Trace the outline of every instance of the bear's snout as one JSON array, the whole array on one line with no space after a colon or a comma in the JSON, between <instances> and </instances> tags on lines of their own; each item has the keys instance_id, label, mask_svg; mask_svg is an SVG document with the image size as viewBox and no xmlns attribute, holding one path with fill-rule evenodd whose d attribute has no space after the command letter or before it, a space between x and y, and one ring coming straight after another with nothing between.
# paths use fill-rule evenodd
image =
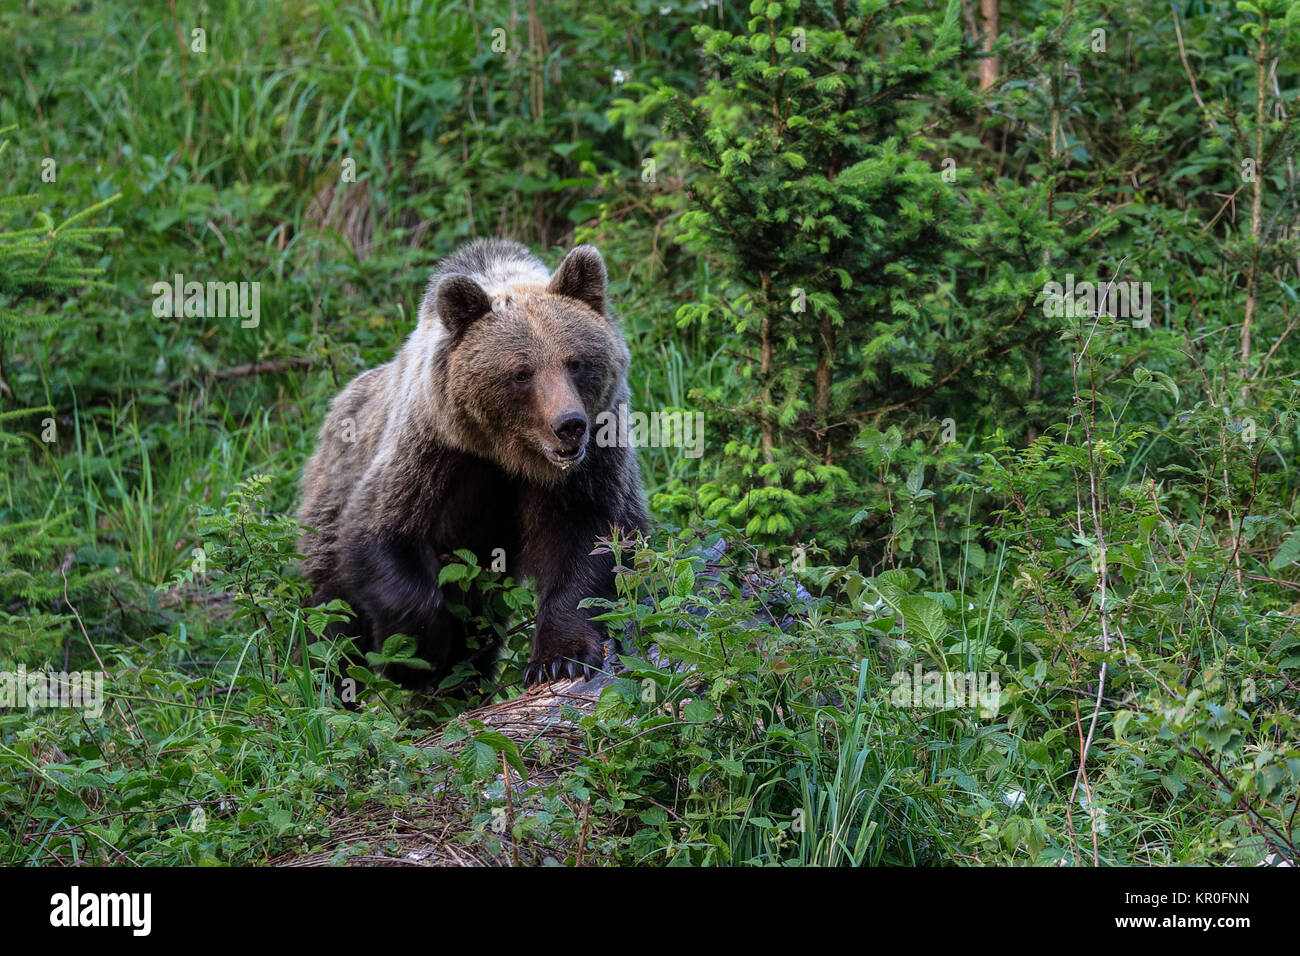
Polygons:
<instances>
[{"instance_id":1,"label":"bear's snout","mask_svg":"<svg viewBox=\"0 0 1300 956\"><path fill-rule=\"evenodd\" d=\"M587 450L588 422L582 398L570 377L560 369L544 369L537 375L536 382L538 405L538 438L544 456L564 472L584 458Z\"/></svg>"},{"instance_id":2,"label":"bear's snout","mask_svg":"<svg viewBox=\"0 0 1300 956\"><path fill-rule=\"evenodd\" d=\"M543 450L547 458L554 464L565 470L580 462L586 456L588 427L585 414L579 410L565 411L551 420L550 429L556 440L555 446L543 443Z\"/></svg>"},{"instance_id":3,"label":"bear's snout","mask_svg":"<svg viewBox=\"0 0 1300 956\"><path fill-rule=\"evenodd\" d=\"M587 419L581 411L569 411L558 417L552 424L552 429L556 437L563 445L572 447L580 444L586 436L587 428Z\"/></svg>"}]
</instances>

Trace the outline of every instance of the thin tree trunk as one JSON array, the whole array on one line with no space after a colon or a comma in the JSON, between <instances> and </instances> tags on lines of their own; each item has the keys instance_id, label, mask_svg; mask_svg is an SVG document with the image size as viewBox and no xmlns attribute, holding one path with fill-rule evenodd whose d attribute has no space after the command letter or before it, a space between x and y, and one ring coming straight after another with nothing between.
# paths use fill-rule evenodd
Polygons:
<instances>
[{"instance_id":1,"label":"thin tree trunk","mask_svg":"<svg viewBox=\"0 0 1300 956\"><path fill-rule=\"evenodd\" d=\"M830 316L825 314L820 318L819 331L819 351L815 379L815 406L819 427L818 436L824 463L828 465L833 464L831 445L828 429L830 394L833 381L834 355L836 338L833 323Z\"/></svg>"},{"instance_id":2,"label":"thin tree trunk","mask_svg":"<svg viewBox=\"0 0 1300 956\"><path fill-rule=\"evenodd\" d=\"M546 56L548 52L545 32L537 11L535 0L528 0L528 38L530 58L529 66L529 86L533 121L539 122L545 121L545 107L543 77Z\"/></svg>"},{"instance_id":3,"label":"thin tree trunk","mask_svg":"<svg viewBox=\"0 0 1300 956\"><path fill-rule=\"evenodd\" d=\"M770 465L774 463L774 427L770 410L772 399L773 324L772 315L773 307L769 296L770 274L765 270L761 276L762 302L763 313L760 330L760 445L764 463ZM758 555L758 562L761 567L768 568L772 567L772 555L768 548L762 547ZM763 481L765 486L771 487L777 483L769 470L765 470Z\"/></svg>"},{"instance_id":4,"label":"thin tree trunk","mask_svg":"<svg viewBox=\"0 0 1300 956\"><path fill-rule=\"evenodd\" d=\"M1051 80L1051 93L1052 99L1048 151L1048 167L1050 172L1047 201L1047 218L1049 222L1054 221L1054 204L1058 157L1057 146L1060 129L1061 104L1060 97L1060 62L1054 65ZM1044 368L1043 344L1037 340L1031 347L1030 359L1031 367L1031 403L1036 403L1041 399ZM1026 443L1032 443L1040 434L1032 420L1026 427ZM1048 266L1051 261L1050 248L1044 245L1042 256L1043 265Z\"/></svg>"},{"instance_id":5,"label":"thin tree trunk","mask_svg":"<svg viewBox=\"0 0 1300 956\"><path fill-rule=\"evenodd\" d=\"M999 0L981 0L981 15L984 34L983 49L986 53L991 51L999 31ZM996 57L989 56L980 61L980 89L985 90L991 87L997 82L999 65Z\"/></svg>"},{"instance_id":6,"label":"thin tree trunk","mask_svg":"<svg viewBox=\"0 0 1300 956\"><path fill-rule=\"evenodd\" d=\"M1258 267L1259 255L1258 245L1261 231L1263 174L1263 143L1265 119L1267 44L1267 30L1261 32L1257 61L1257 74L1254 171L1254 175L1250 230L1252 245L1247 278L1247 294L1241 335L1240 361L1243 378L1247 378L1247 365L1251 353L1253 325L1257 304ZM1242 385L1242 399L1246 399L1247 387Z\"/></svg>"},{"instance_id":7,"label":"thin tree trunk","mask_svg":"<svg viewBox=\"0 0 1300 956\"><path fill-rule=\"evenodd\" d=\"M763 315L760 330L760 419L761 425L760 436L763 459L766 464L773 464L774 430L770 414L772 391L771 386L772 348L772 320L768 292L770 277L765 270L761 277ZM771 479L767 478L766 483L771 484Z\"/></svg>"}]
</instances>

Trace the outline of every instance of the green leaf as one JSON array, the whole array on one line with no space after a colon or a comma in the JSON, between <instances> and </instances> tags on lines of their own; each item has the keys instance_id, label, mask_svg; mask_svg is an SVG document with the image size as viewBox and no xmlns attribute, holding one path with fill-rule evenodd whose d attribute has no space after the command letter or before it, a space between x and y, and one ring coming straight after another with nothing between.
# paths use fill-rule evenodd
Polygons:
<instances>
[{"instance_id":1,"label":"green leaf","mask_svg":"<svg viewBox=\"0 0 1300 956\"><path fill-rule=\"evenodd\" d=\"M483 731L474 736L473 741L492 748L496 753L504 755L508 763L523 777L527 778L527 771L514 741L499 731Z\"/></svg>"},{"instance_id":2,"label":"green leaf","mask_svg":"<svg viewBox=\"0 0 1300 956\"><path fill-rule=\"evenodd\" d=\"M449 583L458 582L468 578L470 571L468 565L461 563L453 563L447 565L442 568L439 574L439 584L442 585Z\"/></svg>"},{"instance_id":3,"label":"green leaf","mask_svg":"<svg viewBox=\"0 0 1300 956\"><path fill-rule=\"evenodd\" d=\"M639 818L641 822L649 826L658 827L668 822L668 815L665 810L660 807L653 806L639 813Z\"/></svg>"},{"instance_id":4,"label":"green leaf","mask_svg":"<svg viewBox=\"0 0 1300 956\"><path fill-rule=\"evenodd\" d=\"M717 715L715 707L706 700L695 698L688 702L681 711L684 719L692 723L708 723L714 720Z\"/></svg>"},{"instance_id":5,"label":"green leaf","mask_svg":"<svg viewBox=\"0 0 1300 956\"><path fill-rule=\"evenodd\" d=\"M372 667L384 664L399 664L419 670L431 670L431 664L416 656L418 645L415 638L402 634L394 634L385 640L381 653L366 652L366 660Z\"/></svg>"},{"instance_id":6,"label":"green leaf","mask_svg":"<svg viewBox=\"0 0 1300 956\"><path fill-rule=\"evenodd\" d=\"M906 486L913 497L917 496L923 488L924 480L925 467L923 462L917 462L910 470L906 482Z\"/></svg>"},{"instance_id":7,"label":"green leaf","mask_svg":"<svg viewBox=\"0 0 1300 956\"><path fill-rule=\"evenodd\" d=\"M925 641L936 646L941 645L947 632L947 621L941 605L933 599L919 595L908 595L901 600L900 607L903 614L906 629L912 640Z\"/></svg>"},{"instance_id":8,"label":"green leaf","mask_svg":"<svg viewBox=\"0 0 1300 956\"><path fill-rule=\"evenodd\" d=\"M474 738L468 743L462 756L461 769L468 775L474 779L479 780L492 776L499 765L498 756L498 751L488 743Z\"/></svg>"},{"instance_id":9,"label":"green leaf","mask_svg":"<svg viewBox=\"0 0 1300 956\"><path fill-rule=\"evenodd\" d=\"M686 598L692 594L695 582L695 574L689 563L679 571L674 582L673 594L680 598Z\"/></svg>"},{"instance_id":10,"label":"green leaf","mask_svg":"<svg viewBox=\"0 0 1300 956\"><path fill-rule=\"evenodd\" d=\"M1300 560L1300 528L1297 528L1284 540L1271 560L1269 566L1271 570L1276 571Z\"/></svg>"}]
</instances>

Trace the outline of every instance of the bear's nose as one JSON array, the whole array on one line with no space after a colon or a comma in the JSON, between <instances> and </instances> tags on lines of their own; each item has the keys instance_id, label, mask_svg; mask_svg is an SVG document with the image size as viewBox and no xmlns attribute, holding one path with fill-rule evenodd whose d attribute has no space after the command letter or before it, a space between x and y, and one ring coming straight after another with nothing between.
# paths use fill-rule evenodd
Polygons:
<instances>
[{"instance_id":1,"label":"bear's nose","mask_svg":"<svg viewBox=\"0 0 1300 956\"><path fill-rule=\"evenodd\" d=\"M586 434L587 426L587 420L583 414L576 412L570 412L562 415L552 424L553 431L559 440L570 445L575 445L581 441Z\"/></svg>"}]
</instances>

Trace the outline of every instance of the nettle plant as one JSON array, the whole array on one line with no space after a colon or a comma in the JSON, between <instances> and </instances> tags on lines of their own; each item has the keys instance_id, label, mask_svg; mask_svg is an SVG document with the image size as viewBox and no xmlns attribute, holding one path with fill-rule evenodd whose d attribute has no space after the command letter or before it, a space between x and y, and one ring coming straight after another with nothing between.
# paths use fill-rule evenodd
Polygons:
<instances>
[{"instance_id":1,"label":"nettle plant","mask_svg":"<svg viewBox=\"0 0 1300 956\"><path fill-rule=\"evenodd\" d=\"M1190 804L1207 816L1181 836L1197 857L1253 863L1273 852L1292 859L1296 849L1293 825L1300 771L1296 731L1297 695L1284 670L1296 662L1297 618L1285 571L1296 564L1296 488L1291 466L1299 421L1295 393L1276 393L1270 411L1258 410L1259 424L1242 422L1214 395L1187 402L1176 381L1140 366L1108 376L1101 360L1129 331L1124 323L1090 317L1062 334L1074 357L1076 413L1023 448L998 435L986 442L963 489L1003 502L984 534L999 551L1005 595L997 629L1019 646L1021 666L1011 669L1007 725L1023 738L1033 760L1052 772L1028 781L1022 795L1029 807L1054 805L1056 837L1074 861L1115 861L1141 836L1153 861L1184 858L1167 832L1146 834L1154 819ZM1152 409L1165 411L1158 420L1134 420Z\"/></svg>"},{"instance_id":2,"label":"nettle plant","mask_svg":"<svg viewBox=\"0 0 1300 956\"><path fill-rule=\"evenodd\" d=\"M495 686L481 688L485 700L498 690L520 683L530 652L530 634L536 611L536 600L532 589L517 583L506 571L482 567L473 552L461 549L453 555L457 560L444 566L439 574L439 584L445 589L445 599L451 612L461 619L471 622L478 641L497 640L502 648L501 664L495 679ZM442 683L440 690L472 688L479 684L479 676L470 663L464 661ZM475 609L466 602L471 591L475 596Z\"/></svg>"},{"instance_id":3,"label":"nettle plant","mask_svg":"<svg viewBox=\"0 0 1300 956\"><path fill-rule=\"evenodd\" d=\"M297 544L303 528L291 517L270 512L265 500L271 478L253 475L230 493L222 509L203 509L198 522L203 541L202 556L176 576L175 584L191 585L199 575L206 590L231 596L236 609L235 618L247 627L245 651L264 675L292 676L328 706L359 703L370 694L392 709L406 695L382 673L386 664L426 671L431 665L416 656L416 639L403 633L390 636L379 650L360 653L354 641L329 631L331 625L345 621L351 611L342 599L305 609L309 586L297 569ZM481 641L498 640L502 646L504 663L494 682L487 682L468 664L449 675L439 686L412 699L445 719L517 682L528 656L528 634L536 607L532 592L503 571L481 566L473 552L460 550L441 569L440 580L450 612L472 623Z\"/></svg>"},{"instance_id":4,"label":"nettle plant","mask_svg":"<svg viewBox=\"0 0 1300 956\"><path fill-rule=\"evenodd\" d=\"M627 821L603 834L602 851L633 861L673 865L738 862L753 857L778 858L794 839L801 761L818 750L805 717L800 715L797 699L812 707L811 642L791 631L790 605L798 604L790 575L763 583L744 572L756 556L748 549L707 562L706 551L722 552L717 530L685 533L662 549L637 546L622 554L618 583L620 599L600 617L629 637L624 670L602 694L594 715L584 721L594 752L604 757L585 761L577 774L596 817ZM869 806L854 816L855 845L864 856L870 835ZM816 675L815 686L836 682L829 673Z\"/></svg>"},{"instance_id":5,"label":"nettle plant","mask_svg":"<svg viewBox=\"0 0 1300 956\"><path fill-rule=\"evenodd\" d=\"M595 845L605 854L631 862L679 865L756 863L790 865L936 862L966 823L950 803L969 805L971 796L1002 775L1007 762L996 722L971 709L915 710L896 696L887 664L967 671L972 656L988 661L1001 652L968 646L954 595L925 591L921 572L896 570L872 579L851 566L825 565L825 554L781 553L778 571L758 570L758 552L732 528L707 522L689 529L672 529L654 549L638 543L622 552L618 599L601 617L629 636L624 670L602 694L594 715L583 719L592 755L566 784L588 797L594 819L605 821ZM917 747L927 737L938 740L930 749Z\"/></svg>"},{"instance_id":6,"label":"nettle plant","mask_svg":"<svg viewBox=\"0 0 1300 956\"><path fill-rule=\"evenodd\" d=\"M202 545L193 549L193 561L173 582L184 600L181 612L151 642L98 643L96 668L103 670L106 699L99 715L73 709L9 710L0 715L0 733L9 743L0 755L7 778L0 786L0 858L9 864L214 864L259 861L321 831L329 811L369 801L399 798L420 784L433 757L413 745L405 722L382 706L349 713L333 703L329 676L338 648L315 639L338 609L302 610L303 583L290 571L298 529L293 519L274 515L264 501L271 479L259 475L240 484L220 506L201 515Z\"/></svg>"}]
</instances>

